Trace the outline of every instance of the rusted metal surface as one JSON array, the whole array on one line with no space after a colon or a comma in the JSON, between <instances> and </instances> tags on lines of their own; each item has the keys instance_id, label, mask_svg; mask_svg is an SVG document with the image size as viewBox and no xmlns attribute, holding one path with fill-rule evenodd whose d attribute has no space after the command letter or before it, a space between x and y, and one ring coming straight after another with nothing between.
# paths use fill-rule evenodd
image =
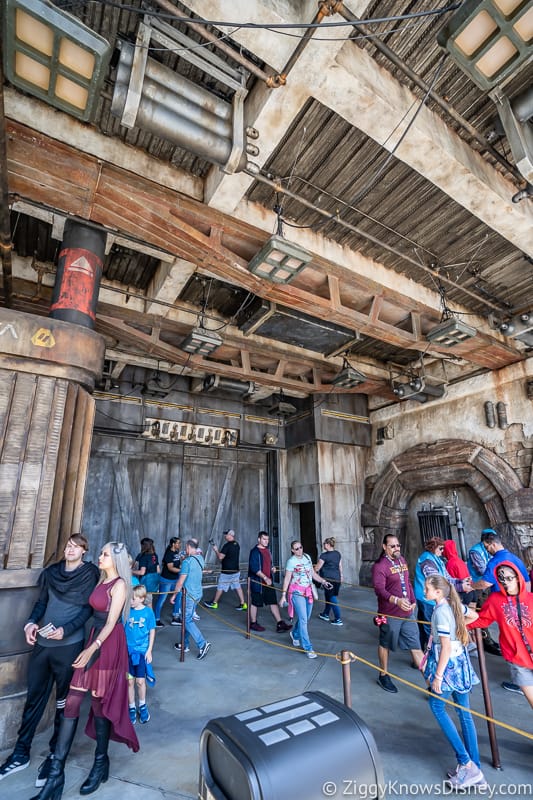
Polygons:
<instances>
[{"instance_id":1,"label":"rusted metal surface","mask_svg":"<svg viewBox=\"0 0 533 800\"><path fill-rule=\"evenodd\" d=\"M312 308L315 316L361 332L374 339L379 339L399 348L416 351L425 349L427 343L409 331L357 310L338 305L343 292L342 282L335 297L321 297L295 285L285 286L274 285L251 274L244 259L210 236L205 211L197 210L198 219L203 218L203 223L196 227L187 220L194 212L195 204L180 197L170 190L120 169L102 163L90 165L86 155L76 170L78 154L64 145L49 142L33 153L38 157L41 202L48 204L56 202L56 183L53 175L56 149L61 151L63 159L70 159L73 176L85 174L85 194L92 201L84 206L83 215L94 222L114 226L197 263L209 272L264 298L305 312ZM457 347L457 354L482 367L495 368L520 360L521 356L512 346L483 334ZM31 189L16 166L21 160L29 157L27 135L21 153L18 147L18 137L11 142L15 189L22 194ZM346 271L331 263L332 271L343 278L347 285L355 278ZM232 221L215 212L209 221L231 227ZM403 306L409 305L409 298L402 297ZM389 291L384 294L393 301L393 293ZM248 236L253 235L253 230L248 229ZM358 275L357 282L362 283L363 279ZM373 283L369 277L367 289ZM47 137L40 137L43 144Z\"/></svg>"},{"instance_id":2,"label":"rusted metal surface","mask_svg":"<svg viewBox=\"0 0 533 800\"><path fill-rule=\"evenodd\" d=\"M75 374L77 380L92 388L96 379L101 373L104 351L104 342L101 336L88 329L59 320L45 319L9 309L0 309L0 353L3 358L3 363L18 363L25 371L32 371L38 374L52 374L68 378Z\"/></svg>"}]
</instances>

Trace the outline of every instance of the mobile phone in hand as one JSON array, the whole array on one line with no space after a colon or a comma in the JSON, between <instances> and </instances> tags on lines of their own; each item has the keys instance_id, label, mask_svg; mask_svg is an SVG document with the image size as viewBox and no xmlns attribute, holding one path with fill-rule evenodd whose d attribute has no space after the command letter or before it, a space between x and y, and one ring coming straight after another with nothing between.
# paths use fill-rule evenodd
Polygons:
<instances>
[{"instance_id":1,"label":"mobile phone in hand","mask_svg":"<svg viewBox=\"0 0 533 800\"><path fill-rule=\"evenodd\" d=\"M41 635L44 638L48 638L48 636L56 631L56 627L51 623L48 623L48 624L38 629L37 633Z\"/></svg>"}]
</instances>

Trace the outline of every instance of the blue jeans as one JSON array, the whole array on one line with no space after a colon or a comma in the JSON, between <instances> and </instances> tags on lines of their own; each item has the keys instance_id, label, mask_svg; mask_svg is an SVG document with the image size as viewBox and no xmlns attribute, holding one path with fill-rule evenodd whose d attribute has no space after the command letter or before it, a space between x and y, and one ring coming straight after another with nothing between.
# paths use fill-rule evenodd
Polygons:
<instances>
[{"instance_id":1,"label":"blue jeans","mask_svg":"<svg viewBox=\"0 0 533 800\"><path fill-rule=\"evenodd\" d=\"M187 595L186 598L185 621L185 634L184 638L185 648L189 645L189 638L191 636L199 650L205 645L206 641L193 619L193 615L195 611L197 603L191 596Z\"/></svg>"},{"instance_id":2,"label":"blue jeans","mask_svg":"<svg viewBox=\"0 0 533 800\"><path fill-rule=\"evenodd\" d=\"M450 690L444 690L441 695L431 693L429 700L430 708L443 732L454 750L458 764L464 765L471 760L479 767L480 763L477 735L473 719L469 709L469 693L460 693ZM459 734L456 727L448 713L448 707L440 698L450 699L464 708L455 708L459 718L463 740Z\"/></svg>"},{"instance_id":3,"label":"blue jeans","mask_svg":"<svg viewBox=\"0 0 533 800\"><path fill-rule=\"evenodd\" d=\"M333 612L335 622L336 621L341 619L340 609L338 603L338 593L340 589L340 583L335 581L329 581L333 584L331 589L324 589L325 597L325 607L322 613L328 617L331 609Z\"/></svg>"},{"instance_id":4,"label":"blue jeans","mask_svg":"<svg viewBox=\"0 0 533 800\"><path fill-rule=\"evenodd\" d=\"M292 632L294 639L299 640L303 649L310 652L313 648L309 638L307 623L311 615L313 604L312 600L308 601L306 597L295 592L292 595L292 601L297 620Z\"/></svg>"},{"instance_id":5,"label":"blue jeans","mask_svg":"<svg viewBox=\"0 0 533 800\"><path fill-rule=\"evenodd\" d=\"M160 577L159 580L158 590L159 594L154 609L154 613L156 620L160 620L161 611L165 602L170 594L174 589L177 581L177 579L171 580Z\"/></svg>"}]
</instances>

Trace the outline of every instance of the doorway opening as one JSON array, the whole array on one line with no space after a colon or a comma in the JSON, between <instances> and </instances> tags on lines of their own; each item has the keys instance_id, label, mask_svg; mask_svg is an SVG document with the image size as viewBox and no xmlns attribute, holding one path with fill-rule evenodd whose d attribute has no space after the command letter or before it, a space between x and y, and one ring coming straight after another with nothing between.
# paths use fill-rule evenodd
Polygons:
<instances>
[{"instance_id":1,"label":"doorway opening","mask_svg":"<svg viewBox=\"0 0 533 800\"><path fill-rule=\"evenodd\" d=\"M317 564L318 556L316 537L315 506L314 502L299 503L300 529L300 540L303 546L303 550L311 557L313 564Z\"/></svg>"}]
</instances>

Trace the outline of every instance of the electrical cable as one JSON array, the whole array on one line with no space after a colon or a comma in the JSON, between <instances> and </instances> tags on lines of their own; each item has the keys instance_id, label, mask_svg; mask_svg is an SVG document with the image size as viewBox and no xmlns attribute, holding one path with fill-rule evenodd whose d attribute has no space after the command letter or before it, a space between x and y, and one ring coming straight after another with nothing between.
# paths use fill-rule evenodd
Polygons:
<instances>
[{"instance_id":1,"label":"electrical cable","mask_svg":"<svg viewBox=\"0 0 533 800\"><path fill-rule=\"evenodd\" d=\"M362 187L350 201L341 201L344 206L343 212L338 211L321 221L307 225L298 225L283 219L284 223L293 228L320 230L333 221L339 221L347 209L359 211L358 209L354 209L355 205L366 197L369 192L373 189L412 127L417 117L434 87L448 55L444 53L439 62L431 83L420 102L412 118L394 146L380 166L364 187ZM413 102L383 142L382 147L384 147L405 119L413 107Z\"/></svg>"},{"instance_id":2,"label":"electrical cable","mask_svg":"<svg viewBox=\"0 0 533 800\"><path fill-rule=\"evenodd\" d=\"M353 22L345 20L328 22L294 23L265 23L241 22L201 19L188 16L180 17L159 10L151 15L163 18L169 18L178 23L197 22L219 28L237 28L257 30L269 30L274 32L293 29L300 30L352 27ZM364 25L377 24L444 15L456 10L460 7L462 3L455 3L448 6L397 15L358 20L358 25ZM85 5L92 3L144 15L148 13L146 8L142 8L109 0L86 0ZM72 3L55 2L58 8L68 8Z\"/></svg>"}]
</instances>

